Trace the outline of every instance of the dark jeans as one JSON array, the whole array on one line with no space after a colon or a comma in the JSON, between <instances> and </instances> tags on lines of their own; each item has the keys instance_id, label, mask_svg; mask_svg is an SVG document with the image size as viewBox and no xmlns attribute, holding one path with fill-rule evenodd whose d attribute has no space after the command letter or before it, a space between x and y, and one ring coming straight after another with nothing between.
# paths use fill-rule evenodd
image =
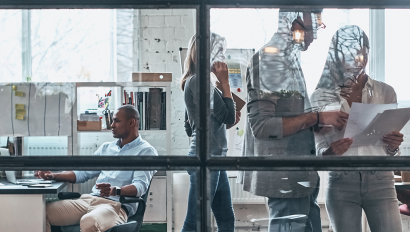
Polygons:
<instances>
[{"instance_id":1,"label":"dark jeans","mask_svg":"<svg viewBox=\"0 0 410 232\"><path fill-rule=\"evenodd\" d=\"M210 198L211 204L211 208L216 220L219 232L234 232L235 220L233 209L229 183L228 178L226 171L210 171L211 185L211 194ZM190 188L189 193L187 215L181 232L189 232L196 231L197 225L197 198L196 194L197 182L197 171L187 171L190 175Z\"/></svg>"}]
</instances>

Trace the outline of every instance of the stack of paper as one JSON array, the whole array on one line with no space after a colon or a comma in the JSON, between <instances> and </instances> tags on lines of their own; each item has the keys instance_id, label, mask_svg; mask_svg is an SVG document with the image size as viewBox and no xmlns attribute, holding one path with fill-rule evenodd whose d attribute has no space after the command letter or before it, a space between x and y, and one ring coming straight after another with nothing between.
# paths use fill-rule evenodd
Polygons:
<instances>
[{"instance_id":1,"label":"stack of paper","mask_svg":"<svg viewBox=\"0 0 410 232\"><path fill-rule=\"evenodd\" d=\"M352 147L353 146L379 145L383 144L382 137L387 134L393 131L400 131L410 119L410 108L401 108L397 109L397 104L373 104L353 103L350 112L348 121L346 127L344 138L351 138L353 141Z\"/></svg>"},{"instance_id":2,"label":"stack of paper","mask_svg":"<svg viewBox=\"0 0 410 232\"><path fill-rule=\"evenodd\" d=\"M99 117L100 119L99 115L95 114L82 114L84 113L80 114L80 120L78 121L99 121Z\"/></svg>"}]
</instances>

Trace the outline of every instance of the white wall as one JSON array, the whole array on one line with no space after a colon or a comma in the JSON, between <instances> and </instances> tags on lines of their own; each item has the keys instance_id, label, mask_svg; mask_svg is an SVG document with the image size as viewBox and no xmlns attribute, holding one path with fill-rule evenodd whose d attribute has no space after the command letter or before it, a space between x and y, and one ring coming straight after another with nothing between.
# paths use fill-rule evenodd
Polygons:
<instances>
[{"instance_id":1,"label":"white wall","mask_svg":"<svg viewBox=\"0 0 410 232\"><path fill-rule=\"evenodd\" d=\"M179 80L182 74L180 65L179 50L180 47L186 47L190 38L195 32L195 10L181 9L163 9L159 10L151 9L147 10L134 10L134 72L172 72L173 76L171 103L172 113L171 111L172 155L188 155L188 150L189 140L185 133L183 125L184 115L184 106L183 93L179 86Z\"/></svg>"}]
</instances>

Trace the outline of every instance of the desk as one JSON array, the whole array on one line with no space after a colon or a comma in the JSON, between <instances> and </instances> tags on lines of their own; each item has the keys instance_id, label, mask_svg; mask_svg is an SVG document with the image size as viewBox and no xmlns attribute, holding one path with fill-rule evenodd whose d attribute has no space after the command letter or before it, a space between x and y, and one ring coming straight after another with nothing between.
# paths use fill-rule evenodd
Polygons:
<instances>
[{"instance_id":1,"label":"desk","mask_svg":"<svg viewBox=\"0 0 410 232\"><path fill-rule=\"evenodd\" d=\"M44 232L46 228L45 224L45 209L46 203L44 194L56 194L62 190L68 183L60 182L53 183L53 187L41 188L35 188L24 186L11 184L5 179L0 179L0 219L1 231L7 231L24 232L29 231Z\"/></svg>"},{"instance_id":2,"label":"desk","mask_svg":"<svg viewBox=\"0 0 410 232\"><path fill-rule=\"evenodd\" d=\"M394 184L396 189L400 190L405 189L410 189L410 184L404 184L401 182L395 182L395 184Z\"/></svg>"}]
</instances>

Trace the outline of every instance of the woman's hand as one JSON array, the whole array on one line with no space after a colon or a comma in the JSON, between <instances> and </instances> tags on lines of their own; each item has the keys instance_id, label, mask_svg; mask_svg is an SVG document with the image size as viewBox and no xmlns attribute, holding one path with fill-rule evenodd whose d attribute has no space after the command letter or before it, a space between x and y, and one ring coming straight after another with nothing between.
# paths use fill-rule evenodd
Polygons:
<instances>
[{"instance_id":1,"label":"woman's hand","mask_svg":"<svg viewBox=\"0 0 410 232\"><path fill-rule=\"evenodd\" d=\"M210 71L214 73L221 84L222 85L228 84L229 86L229 77L228 68L226 64L218 61L213 64Z\"/></svg>"},{"instance_id":2,"label":"woman's hand","mask_svg":"<svg viewBox=\"0 0 410 232\"><path fill-rule=\"evenodd\" d=\"M232 98L232 96L230 90L229 79L228 68L226 64L222 62L215 62L211 68L211 70L216 76L219 82L216 83L217 88L220 90L221 90L223 97Z\"/></svg>"},{"instance_id":3,"label":"woman's hand","mask_svg":"<svg viewBox=\"0 0 410 232\"><path fill-rule=\"evenodd\" d=\"M346 138L339 140L332 143L328 149L324 152L323 151L323 156L333 156L331 155L341 156L349 149L353 142L353 140L349 138Z\"/></svg>"},{"instance_id":4,"label":"woman's hand","mask_svg":"<svg viewBox=\"0 0 410 232\"><path fill-rule=\"evenodd\" d=\"M384 143L388 145L388 149L391 151L393 151L399 147L404 140L403 138L403 134L397 131L394 131L388 134L384 135L382 139Z\"/></svg>"}]
</instances>

